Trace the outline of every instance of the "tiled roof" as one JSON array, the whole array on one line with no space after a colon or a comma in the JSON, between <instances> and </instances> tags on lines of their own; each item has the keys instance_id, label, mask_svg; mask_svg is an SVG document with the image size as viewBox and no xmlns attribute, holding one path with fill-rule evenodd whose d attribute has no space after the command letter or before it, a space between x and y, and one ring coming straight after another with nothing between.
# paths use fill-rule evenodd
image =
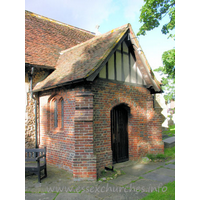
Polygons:
<instances>
[{"instance_id":1,"label":"tiled roof","mask_svg":"<svg viewBox=\"0 0 200 200\"><path fill-rule=\"evenodd\" d=\"M60 55L59 53L63 50L65 50L90 39L94 37L94 33L65 24L33 13L25 10L25 63L27 63L35 65L39 65L49 67L55 67L57 61Z\"/></svg>"},{"instance_id":2,"label":"tiled roof","mask_svg":"<svg viewBox=\"0 0 200 200\"><path fill-rule=\"evenodd\" d=\"M35 91L42 90L48 88L54 87L60 85L64 83L86 78L94 72L100 65L108 55L128 29L130 24L125 25L118 28L101 35L95 37L81 44L75 46L69 49L62 51L59 59L56 65L56 70L49 75L46 79L36 85L34 88Z\"/></svg>"},{"instance_id":3,"label":"tiled roof","mask_svg":"<svg viewBox=\"0 0 200 200\"><path fill-rule=\"evenodd\" d=\"M131 42L136 48L141 48L134 34L130 24L127 24L103 34L96 36L90 32L68 25L40 16L30 12L26 11L26 63L49 67L55 67L55 70L45 79L37 84L34 88L34 92L53 88L68 83L76 82L85 79L92 81L98 72L99 68L111 52L126 33L129 32L132 36ZM143 52L139 55L137 51L135 51L137 60L137 65L143 74L147 85L155 87L154 88L157 92L161 91L160 84L156 79L151 69Z\"/></svg>"}]
</instances>

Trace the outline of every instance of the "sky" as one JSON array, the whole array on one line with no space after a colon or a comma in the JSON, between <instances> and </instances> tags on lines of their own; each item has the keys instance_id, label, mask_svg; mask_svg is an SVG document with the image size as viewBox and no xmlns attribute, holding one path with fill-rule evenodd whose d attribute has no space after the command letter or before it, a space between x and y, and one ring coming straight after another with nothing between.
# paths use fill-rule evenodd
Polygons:
<instances>
[{"instance_id":1,"label":"sky","mask_svg":"<svg viewBox=\"0 0 200 200\"><path fill-rule=\"evenodd\" d=\"M143 0L77 0L25 0L25 9L27 10L61 22L91 31L95 33L95 26L100 24L99 31L100 33L104 33L125 24L130 23L136 35L139 29L142 24L139 22L140 10L143 4L144 4ZM138 37L139 42L143 50L152 69L159 68L157 67L162 66L162 53L175 47L175 42L171 39L167 39L167 36L161 33L161 26L151 31L148 31L146 35ZM158 79L161 77L156 73L155 73ZM162 23L167 23L166 18Z\"/></svg>"}]
</instances>

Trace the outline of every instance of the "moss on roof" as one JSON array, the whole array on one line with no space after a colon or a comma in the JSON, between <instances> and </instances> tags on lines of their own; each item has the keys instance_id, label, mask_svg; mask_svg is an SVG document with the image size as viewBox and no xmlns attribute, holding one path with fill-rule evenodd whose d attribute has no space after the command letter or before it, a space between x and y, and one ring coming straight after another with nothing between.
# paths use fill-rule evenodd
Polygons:
<instances>
[{"instance_id":1,"label":"moss on roof","mask_svg":"<svg viewBox=\"0 0 200 200\"><path fill-rule=\"evenodd\" d=\"M61 52L61 54L56 65L56 70L49 75L46 79L35 86L34 90L40 90L46 88L48 88L68 82L85 78L92 74L98 68L121 38L125 33L128 29L128 24L120 27L101 35L95 37L83 43Z\"/></svg>"}]
</instances>

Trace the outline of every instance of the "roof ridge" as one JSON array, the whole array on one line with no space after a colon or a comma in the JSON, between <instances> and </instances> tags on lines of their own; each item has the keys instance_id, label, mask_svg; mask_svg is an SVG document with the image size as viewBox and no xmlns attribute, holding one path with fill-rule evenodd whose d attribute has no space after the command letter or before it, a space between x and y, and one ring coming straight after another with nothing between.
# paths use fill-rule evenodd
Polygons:
<instances>
[{"instance_id":1,"label":"roof ridge","mask_svg":"<svg viewBox=\"0 0 200 200\"><path fill-rule=\"evenodd\" d=\"M25 13L30 15L33 16L37 17L41 19L47 20L60 25L67 26L67 27L77 29L77 30L85 32L90 34L94 36L95 36L95 33L84 29L73 26L59 21L57 20L52 19L38 14L32 12L27 10L25 10Z\"/></svg>"},{"instance_id":2,"label":"roof ridge","mask_svg":"<svg viewBox=\"0 0 200 200\"><path fill-rule=\"evenodd\" d=\"M61 55L65 53L74 49L75 48L77 48L81 46L86 44L87 43L92 42L90 41L95 40L104 36L107 34L111 33L118 30L126 27L127 29L129 27L129 23L126 24L117 28L111 30L105 33L98 35L97 35L94 37L82 43L76 45L70 48L64 50L60 52L60 56Z\"/></svg>"}]
</instances>

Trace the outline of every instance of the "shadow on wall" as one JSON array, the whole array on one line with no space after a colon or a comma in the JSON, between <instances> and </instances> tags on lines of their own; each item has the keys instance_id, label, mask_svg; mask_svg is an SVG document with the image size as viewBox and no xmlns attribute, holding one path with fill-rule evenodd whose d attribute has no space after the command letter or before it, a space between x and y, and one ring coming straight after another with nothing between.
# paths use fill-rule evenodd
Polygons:
<instances>
[{"instance_id":1,"label":"shadow on wall","mask_svg":"<svg viewBox=\"0 0 200 200\"><path fill-rule=\"evenodd\" d=\"M110 153L111 149L110 147L111 145L110 111L116 106L123 104L127 105L130 109L129 119L128 119L129 153L129 159L132 160L151 152L151 153L163 153L162 137L162 133L161 126L157 128L161 122L159 114L155 112L153 108L153 104L151 95L147 92L145 88L135 87L133 88L127 85L120 84L107 82L100 79L95 81L95 83L92 88L94 95L94 140L95 152L97 155L98 162L97 163L97 167L103 167L105 162L106 164L108 160L104 158L101 161L101 155ZM148 108L151 108L147 110L147 101L145 99L149 96ZM150 150L155 148L154 152Z\"/></svg>"},{"instance_id":2,"label":"shadow on wall","mask_svg":"<svg viewBox=\"0 0 200 200\"><path fill-rule=\"evenodd\" d=\"M158 101L158 100L155 99L154 102L154 109L156 113L158 113L161 117L161 123L163 123L167 118L167 116L164 116L162 113L163 109Z\"/></svg>"}]
</instances>

